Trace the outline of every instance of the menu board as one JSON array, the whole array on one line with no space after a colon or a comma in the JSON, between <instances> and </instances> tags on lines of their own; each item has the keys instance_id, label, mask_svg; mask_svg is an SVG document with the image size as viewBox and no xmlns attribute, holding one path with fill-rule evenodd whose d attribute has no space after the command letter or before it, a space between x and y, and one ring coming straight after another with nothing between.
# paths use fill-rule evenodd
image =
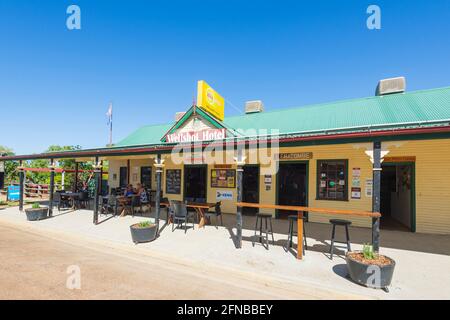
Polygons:
<instances>
[{"instance_id":1,"label":"menu board","mask_svg":"<svg viewBox=\"0 0 450 320\"><path fill-rule=\"evenodd\" d=\"M181 169L167 169L166 172L166 194L180 194L181 192Z\"/></svg>"},{"instance_id":2,"label":"menu board","mask_svg":"<svg viewBox=\"0 0 450 320\"><path fill-rule=\"evenodd\" d=\"M212 169L211 172L211 187L214 188L235 188L236 186L236 170L232 169Z\"/></svg>"}]
</instances>

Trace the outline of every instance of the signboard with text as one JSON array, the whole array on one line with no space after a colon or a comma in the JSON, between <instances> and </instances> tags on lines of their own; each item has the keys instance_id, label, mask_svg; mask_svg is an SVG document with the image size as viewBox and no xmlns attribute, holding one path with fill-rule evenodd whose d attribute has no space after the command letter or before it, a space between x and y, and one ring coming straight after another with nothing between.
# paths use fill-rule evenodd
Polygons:
<instances>
[{"instance_id":1,"label":"signboard with text","mask_svg":"<svg viewBox=\"0 0 450 320\"><path fill-rule=\"evenodd\" d=\"M168 134L166 138L168 143L185 143L203 141L209 141L220 140L225 139L226 135L226 129L206 129L204 130L195 131L181 132Z\"/></svg>"},{"instance_id":2,"label":"signboard with text","mask_svg":"<svg viewBox=\"0 0 450 320\"><path fill-rule=\"evenodd\" d=\"M220 95L213 89L204 81L200 79L197 86L197 105L209 113L217 119L223 122L224 118L224 98Z\"/></svg>"}]
</instances>

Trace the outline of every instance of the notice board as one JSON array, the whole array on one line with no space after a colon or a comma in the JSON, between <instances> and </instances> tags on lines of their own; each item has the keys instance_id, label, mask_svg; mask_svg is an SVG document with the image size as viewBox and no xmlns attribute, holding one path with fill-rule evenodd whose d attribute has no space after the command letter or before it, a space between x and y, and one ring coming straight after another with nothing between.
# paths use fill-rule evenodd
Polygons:
<instances>
[{"instance_id":1,"label":"notice board","mask_svg":"<svg viewBox=\"0 0 450 320\"><path fill-rule=\"evenodd\" d=\"M180 194L181 192L181 169L167 169L166 172L166 194Z\"/></svg>"},{"instance_id":2,"label":"notice board","mask_svg":"<svg viewBox=\"0 0 450 320\"><path fill-rule=\"evenodd\" d=\"M236 186L236 170L234 169L212 169L211 172L211 187L214 188L235 188Z\"/></svg>"}]
</instances>

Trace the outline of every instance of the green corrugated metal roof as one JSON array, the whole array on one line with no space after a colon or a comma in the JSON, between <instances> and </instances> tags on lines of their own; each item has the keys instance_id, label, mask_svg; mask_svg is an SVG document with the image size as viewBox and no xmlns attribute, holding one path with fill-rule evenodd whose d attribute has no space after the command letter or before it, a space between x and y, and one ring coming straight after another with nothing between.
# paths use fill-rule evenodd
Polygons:
<instances>
[{"instance_id":1,"label":"green corrugated metal roof","mask_svg":"<svg viewBox=\"0 0 450 320\"><path fill-rule=\"evenodd\" d=\"M305 133L315 131L321 131L336 130L354 127L364 127L377 126L381 128L411 123L444 120L450 119L450 87L416 91L411 92L340 101L265 112L228 117L223 120L225 126L238 130L257 129L277 129L282 134ZM165 125L145 126L140 128L120 142L115 146L126 146L160 144L161 137L172 127L173 123Z\"/></svg>"}]
</instances>

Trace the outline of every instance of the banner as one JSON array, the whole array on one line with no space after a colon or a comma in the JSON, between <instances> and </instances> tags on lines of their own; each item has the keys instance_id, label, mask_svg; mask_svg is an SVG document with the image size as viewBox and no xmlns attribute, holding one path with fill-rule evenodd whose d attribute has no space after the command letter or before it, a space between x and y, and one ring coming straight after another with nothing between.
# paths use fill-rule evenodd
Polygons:
<instances>
[{"instance_id":1,"label":"banner","mask_svg":"<svg viewBox=\"0 0 450 320\"><path fill-rule=\"evenodd\" d=\"M200 80L197 87L197 105L209 113L217 119L223 122L224 118L224 98L221 96L204 81Z\"/></svg>"}]
</instances>

